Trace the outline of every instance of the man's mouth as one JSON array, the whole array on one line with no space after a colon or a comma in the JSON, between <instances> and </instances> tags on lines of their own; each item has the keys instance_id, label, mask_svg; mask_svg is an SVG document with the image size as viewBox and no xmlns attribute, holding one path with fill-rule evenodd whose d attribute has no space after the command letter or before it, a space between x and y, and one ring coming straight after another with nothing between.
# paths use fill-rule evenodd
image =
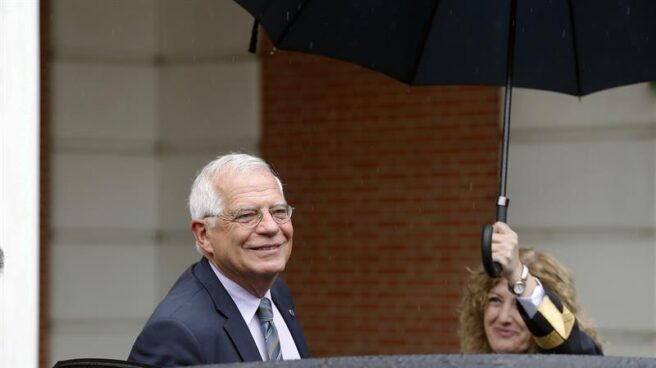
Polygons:
<instances>
[{"instance_id":1,"label":"man's mouth","mask_svg":"<svg viewBox=\"0 0 656 368\"><path fill-rule=\"evenodd\" d=\"M274 250L279 248L282 245L278 244L273 244L269 245L255 246L250 248L251 250L260 251Z\"/></svg>"}]
</instances>

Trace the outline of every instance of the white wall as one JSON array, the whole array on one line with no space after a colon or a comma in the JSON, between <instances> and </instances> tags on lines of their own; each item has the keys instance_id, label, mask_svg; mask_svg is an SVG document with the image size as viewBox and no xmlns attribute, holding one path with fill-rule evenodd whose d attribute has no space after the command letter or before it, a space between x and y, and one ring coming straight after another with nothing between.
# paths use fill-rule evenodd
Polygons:
<instances>
[{"instance_id":1,"label":"white wall","mask_svg":"<svg viewBox=\"0 0 656 368\"><path fill-rule=\"evenodd\" d=\"M2 1L0 3L0 213L0 247L4 253L4 269L0 269L0 366L34 368L38 366L39 251L39 18L37 1Z\"/></svg>"},{"instance_id":2,"label":"white wall","mask_svg":"<svg viewBox=\"0 0 656 368\"><path fill-rule=\"evenodd\" d=\"M509 222L520 233L520 244L552 252L572 270L584 309L599 327L603 338L607 340L606 355L656 356L656 308L655 241L654 237L656 189L654 183L656 156L654 145L656 137L656 93L646 83L599 92L580 99L560 94L518 89L514 92L508 189L510 199Z\"/></svg>"},{"instance_id":3,"label":"white wall","mask_svg":"<svg viewBox=\"0 0 656 368\"><path fill-rule=\"evenodd\" d=\"M258 66L256 58L246 53L250 32L250 17L231 1L129 0L58 0L52 2L52 145L51 332L51 361L84 357L126 358L134 339L154 307L184 268L197 259L188 225L186 196L196 170L216 155L233 150L255 152L259 135L259 105Z\"/></svg>"},{"instance_id":4,"label":"white wall","mask_svg":"<svg viewBox=\"0 0 656 368\"><path fill-rule=\"evenodd\" d=\"M158 240L157 295L162 296L187 266L199 258L194 249L189 227L189 215L186 206L188 192L197 170L219 154L234 151L257 153L260 133L259 116L259 65L255 56L247 53L252 21L250 16L232 1L196 0L190 1L166 0L158 2L159 22L159 49L163 63L159 69L158 108L158 132L160 148L157 179L159 185L157 204Z\"/></svg>"}]
</instances>

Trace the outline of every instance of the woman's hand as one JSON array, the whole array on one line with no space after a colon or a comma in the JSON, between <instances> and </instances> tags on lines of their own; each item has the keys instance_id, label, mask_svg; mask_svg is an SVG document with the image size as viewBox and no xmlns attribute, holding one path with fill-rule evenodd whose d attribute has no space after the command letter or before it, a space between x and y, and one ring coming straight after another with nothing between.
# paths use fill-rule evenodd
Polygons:
<instances>
[{"instance_id":1,"label":"woman's hand","mask_svg":"<svg viewBox=\"0 0 656 368\"><path fill-rule=\"evenodd\" d=\"M513 283L521 278L522 266L519 257L519 248L518 235L506 224L502 222L497 222L493 225L494 229L492 239L492 257L493 261L498 262L502 267L501 276L507 279L508 283Z\"/></svg>"}]
</instances>

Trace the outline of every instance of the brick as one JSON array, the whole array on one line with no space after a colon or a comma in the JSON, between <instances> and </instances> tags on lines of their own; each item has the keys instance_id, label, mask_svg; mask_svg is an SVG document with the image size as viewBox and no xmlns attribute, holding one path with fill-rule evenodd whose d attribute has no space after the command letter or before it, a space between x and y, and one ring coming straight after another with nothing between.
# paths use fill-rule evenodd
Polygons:
<instances>
[{"instance_id":1,"label":"brick","mask_svg":"<svg viewBox=\"0 0 656 368\"><path fill-rule=\"evenodd\" d=\"M314 357L342 355L448 353L458 352L456 312L467 267L479 265L479 243L481 225L494 219L499 149L499 89L495 87L458 86L410 87L362 67L326 58L277 50L272 56L265 45L260 56L262 64L262 135L260 147L263 156L276 167L286 186L286 198L296 208L294 218L295 235L293 256L284 275L295 296L296 306Z\"/></svg>"}]
</instances>

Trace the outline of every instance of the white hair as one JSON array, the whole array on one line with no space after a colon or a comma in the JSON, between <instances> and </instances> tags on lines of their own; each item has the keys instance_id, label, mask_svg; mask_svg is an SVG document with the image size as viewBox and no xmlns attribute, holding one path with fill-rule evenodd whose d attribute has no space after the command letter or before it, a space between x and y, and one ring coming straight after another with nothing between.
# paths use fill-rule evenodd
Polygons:
<instances>
[{"instance_id":1,"label":"white hair","mask_svg":"<svg viewBox=\"0 0 656 368\"><path fill-rule=\"evenodd\" d=\"M282 184L276 173L272 169L264 160L258 157L247 154L239 153L231 153L218 157L204 166L197 175L192 185L189 197L188 203L191 219L200 219L210 216L215 216L221 213L224 209L224 199L215 190L215 184L217 180L227 173L234 174L244 174L259 170L265 170L271 173L276 181L284 198L284 194ZM216 219L214 219L208 224L213 227ZM195 248L202 254L199 246L197 243Z\"/></svg>"}]
</instances>

